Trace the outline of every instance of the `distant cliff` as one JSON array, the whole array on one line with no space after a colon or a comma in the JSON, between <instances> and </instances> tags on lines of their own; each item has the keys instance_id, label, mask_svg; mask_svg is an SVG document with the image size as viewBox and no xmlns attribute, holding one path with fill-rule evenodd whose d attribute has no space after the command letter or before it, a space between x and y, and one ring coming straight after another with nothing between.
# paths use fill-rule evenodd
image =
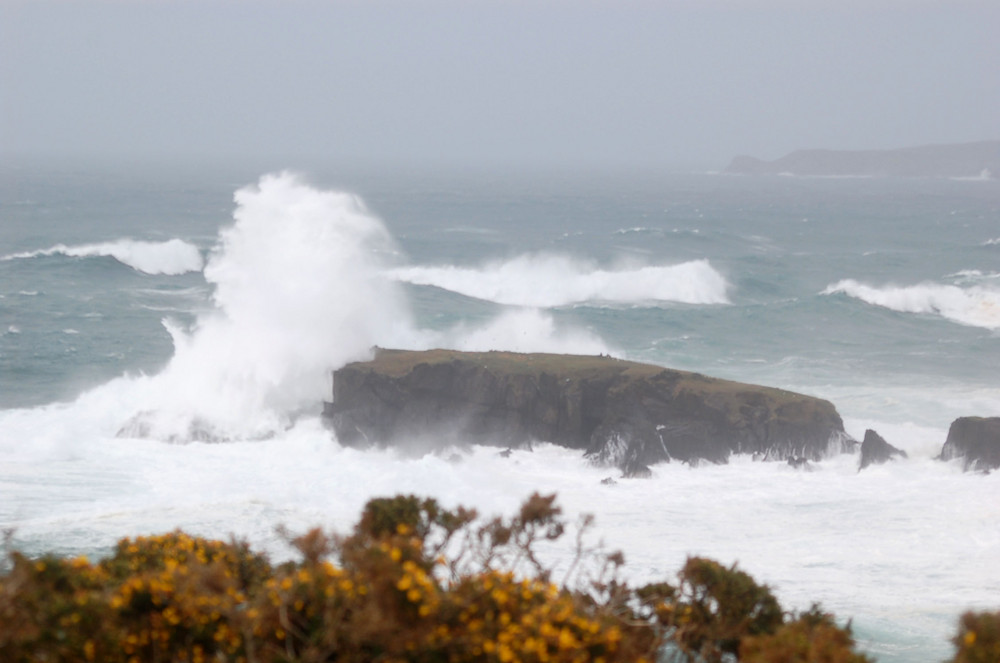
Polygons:
<instances>
[{"instance_id":1,"label":"distant cliff","mask_svg":"<svg viewBox=\"0 0 1000 663\"><path fill-rule=\"evenodd\" d=\"M703 375L605 357L500 352L470 353L448 350L417 351L379 350L374 360L349 364L334 373L333 401L325 410L340 442L349 445L394 445L469 442L514 446L545 441L584 451L595 462L620 467L626 475L644 474L650 464L671 460L725 462L732 453L753 453L769 459L809 458L814 460L854 448L855 442L844 433L841 418L829 401L781 390L711 378Z\"/></svg>"},{"instance_id":2,"label":"distant cliff","mask_svg":"<svg viewBox=\"0 0 1000 663\"><path fill-rule=\"evenodd\" d=\"M1000 178L1000 141L983 141L972 143L923 146L881 151L842 151L817 149L796 151L773 161L764 161L748 156L737 156L724 171L731 174L762 175L789 174L803 176L872 176L940 178Z\"/></svg>"}]
</instances>

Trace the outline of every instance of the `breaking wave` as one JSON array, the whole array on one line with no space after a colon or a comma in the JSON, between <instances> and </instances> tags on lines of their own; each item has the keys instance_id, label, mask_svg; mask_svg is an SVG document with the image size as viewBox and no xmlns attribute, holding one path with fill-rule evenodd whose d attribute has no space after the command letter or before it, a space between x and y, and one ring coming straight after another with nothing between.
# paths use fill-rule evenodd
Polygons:
<instances>
[{"instance_id":1,"label":"breaking wave","mask_svg":"<svg viewBox=\"0 0 1000 663\"><path fill-rule=\"evenodd\" d=\"M395 269L392 273L399 280L418 285L430 285L468 296L501 304L534 307L556 307L588 302L636 303L655 301L695 304L728 304L726 279L704 259L666 266L629 266L616 269L604 269L587 262L556 254L526 254L505 261L488 263L480 267L436 266L413 266Z\"/></svg>"},{"instance_id":2,"label":"breaking wave","mask_svg":"<svg viewBox=\"0 0 1000 663\"><path fill-rule=\"evenodd\" d=\"M821 294L844 294L871 304L899 312L936 315L956 323L994 330L1000 328L1000 290L988 285L972 285L966 286L932 283L925 283L909 286L891 286L877 287L865 284L852 279L846 279L828 286Z\"/></svg>"},{"instance_id":3,"label":"breaking wave","mask_svg":"<svg viewBox=\"0 0 1000 663\"><path fill-rule=\"evenodd\" d=\"M111 257L129 267L145 274L170 276L199 271L203 268L204 260L197 246L176 238L162 242L152 242L124 238L109 242L70 246L59 244L46 249L3 256L0 260L23 259L59 255L82 258L91 257Z\"/></svg>"},{"instance_id":4,"label":"breaking wave","mask_svg":"<svg viewBox=\"0 0 1000 663\"><path fill-rule=\"evenodd\" d=\"M415 327L402 285L391 275L396 246L384 224L367 210L363 202L353 194L317 190L288 173L262 176L258 184L235 192L234 224L222 231L204 269L204 277L213 290L213 309L200 315L190 330L167 319L163 322L173 339L174 355L162 373L129 383L133 416L121 424L119 435L174 441L264 439L290 428L301 416L317 412L322 401L330 397L331 372L347 362L369 358L373 346L419 349L444 346L470 350L565 351L596 354L610 350L598 337L586 331L562 328L544 310L507 310L492 320L435 331Z\"/></svg>"}]
</instances>

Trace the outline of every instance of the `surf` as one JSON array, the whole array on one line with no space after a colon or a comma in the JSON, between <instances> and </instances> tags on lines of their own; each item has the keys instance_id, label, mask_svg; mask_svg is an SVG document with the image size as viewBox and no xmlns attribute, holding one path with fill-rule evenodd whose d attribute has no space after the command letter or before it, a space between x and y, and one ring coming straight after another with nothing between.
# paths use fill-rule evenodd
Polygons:
<instances>
[{"instance_id":1,"label":"surf","mask_svg":"<svg viewBox=\"0 0 1000 663\"><path fill-rule=\"evenodd\" d=\"M64 244L58 244L46 249L17 253L0 257L3 261L55 256L59 255L74 258L112 257L120 263L144 274L174 276L202 270L204 263L200 249L192 243L176 238L161 242L144 241L127 238L122 238L115 241L68 246Z\"/></svg>"}]
</instances>

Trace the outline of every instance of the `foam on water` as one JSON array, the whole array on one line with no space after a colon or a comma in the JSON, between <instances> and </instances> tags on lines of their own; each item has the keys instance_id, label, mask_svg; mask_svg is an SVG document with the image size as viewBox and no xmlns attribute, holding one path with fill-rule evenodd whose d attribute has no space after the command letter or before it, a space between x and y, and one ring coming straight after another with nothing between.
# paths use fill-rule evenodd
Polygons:
<instances>
[{"instance_id":1,"label":"foam on water","mask_svg":"<svg viewBox=\"0 0 1000 663\"><path fill-rule=\"evenodd\" d=\"M0 260L26 259L57 255L82 258L91 257L112 257L121 263L140 272L153 275L176 275L200 271L203 266L203 258L197 246L177 238L161 242L142 241L124 238L115 241L71 246L60 244L41 250L18 253L0 257Z\"/></svg>"},{"instance_id":2,"label":"foam on water","mask_svg":"<svg viewBox=\"0 0 1000 663\"><path fill-rule=\"evenodd\" d=\"M654 301L676 302L694 304L726 304L728 284L723 276L705 259L673 265L623 266L616 269L601 268L586 261L555 254L526 254L505 261L488 263L480 267L436 266L412 266L395 269L392 273L402 281L422 285L432 285L468 296L503 304L536 307L555 307L591 301L630 303Z\"/></svg>"},{"instance_id":3,"label":"foam on water","mask_svg":"<svg viewBox=\"0 0 1000 663\"><path fill-rule=\"evenodd\" d=\"M6 449L0 467L5 494L18 496L0 507L2 521L16 525L19 544L35 551L45 548L67 553L105 551L118 537L163 531L180 526L196 534L221 538L235 532L281 559L289 551L273 528L282 523L297 532L316 524L345 531L369 497L403 492L434 496L450 507L464 503L486 514L509 513L532 491L555 492L571 523L582 513L594 513L598 526L592 538L625 552L628 575L637 582L670 579L689 554L707 555L728 563L736 561L760 581L771 584L786 607L803 609L816 600L845 619L852 617L860 640L869 640L882 661L944 659L955 616L968 607L992 608L1000 585L1000 486L997 476L967 476L955 465L918 458L857 472L857 456L843 456L815 465L814 472L800 473L781 463L755 463L741 456L724 466L657 465L650 480L619 480L613 486L600 483L612 471L587 464L577 452L545 444L501 459L494 448L476 447L463 452L459 461L449 459L452 453L408 457L389 451L358 451L337 446L315 418L307 417L272 439L234 444L171 445L149 440L116 439L99 433L102 418L113 418L130 384L111 385L67 408L0 414ZM40 437L50 446L30 464L25 456L40 452L13 449L7 434L19 430L35 443ZM573 554L569 541L547 550L551 562L565 568ZM46 433L30 431L45 419Z\"/></svg>"},{"instance_id":4,"label":"foam on water","mask_svg":"<svg viewBox=\"0 0 1000 663\"><path fill-rule=\"evenodd\" d=\"M484 350L607 352L607 345L590 333L559 328L547 314L529 309L507 311L473 329L466 325L435 332L415 328L400 285L388 275L398 252L384 224L369 212L362 201L352 194L316 190L289 173L264 176L256 186L243 188L235 194L234 224L222 230L203 273L212 288L213 309L201 314L190 330L168 319L163 321L173 340L175 354L159 375L130 383L130 415L116 422L119 435L177 441L196 439L260 439L286 430L302 413L315 412L330 394L330 374L337 366L369 356L374 346L416 348L439 346Z\"/></svg>"},{"instance_id":5,"label":"foam on water","mask_svg":"<svg viewBox=\"0 0 1000 663\"><path fill-rule=\"evenodd\" d=\"M854 618L855 635L882 661L911 662L946 659L957 616L968 608L995 609L1000 590L1000 474L965 475L957 464L934 461L947 430L913 415L927 403L941 402L949 414L962 408L1000 415L1000 393L994 388L957 392L948 387L911 385L875 399L856 384L837 384L821 394L855 414L844 422L856 438L872 427L911 458L857 473L858 456L842 455L817 464L813 473L738 457L725 466L657 465L650 480L620 480L612 470L588 464L578 452L543 444L501 459L494 448L473 447L448 453L407 456L389 451L362 451L340 447L315 413L330 393L330 370L368 354L372 345L598 353L615 349L591 331L566 327L539 306L558 306L575 298L678 301L686 278L709 304L725 302L726 282L705 260L668 267L622 267L613 271L561 256L533 255L462 272L479 298L525 305L506 309L493 319L432 331L415 326L401 283L432 268L402 268L386 227L353 195L315 190L290 174L278 174L237 192L233 224L222 231L203 271L213 292L210 309L189 326L167 320L175 353L162 373L119 377L67 403L0 411L0 523L15 528L14 543L30 553L99 554L119 538L180 528L210 537L242 536L281 559L290 551L275 529L281 523L297 532L316 525L346 530L369 497L405 493L434 496L448 506L469 505L487 515L512 512L532 491L556 492L570 522L583 512L597 516L596 537L625 552L628 575L636 581L671 579L688 554L706 555L739 566L773 587L786 607L803 609L816 600L843 619ZM967 305L978 289L989 293L989 275L969 275L949 296ZM574 552L570 542L546 551L554 565L567 565ZM222 445L191 441L195 429L237 442ZM433 285L457 289L463 279L444 269ZM645 269L667 281L663 291L645 280ZM516 283L511 292L502 295L501 271ZM532 289L556 293L534 300ZM122 428L145 437L117 437Z\"/></svg>"},{"instance_id":6,"label":"foam on water","mask_svg":"<svg viewBox=\"0 0 1000 663\"><path fill-rule=\"evenodd\" d=\"M166 321L176 351L167 368L147 384L137 420L128 424L125 433L171 439L189 437L194 433L223 438L256 438L282 430L302 408L314 407L328 392L330 371L345 362L365 357L374 343L391 343L397 331L410 325L398 287L382 275L382 263L393 255L393 242L383 224L366 210L361 200L349 194L317 191L287 172L263 177L257 186L243 188L235 194L234 224L222 231L203 273L213 288L214 309L200 316L191 330Z\"/></svg>"},{"instance_id":7,"label":"foam on water","mask_svg":"<svg viewBox=\"0 0 1000 663\"><path fill-rule=\"evenodd\" d=\"M1000 329L1000 290L989 285L965 286L935 283L925 283L909 286L872 286L847 278L829 286L821 294L845 294L874 305L901 312L937 315L956 323L990 329Z\"/></svg>"}]
</instances>

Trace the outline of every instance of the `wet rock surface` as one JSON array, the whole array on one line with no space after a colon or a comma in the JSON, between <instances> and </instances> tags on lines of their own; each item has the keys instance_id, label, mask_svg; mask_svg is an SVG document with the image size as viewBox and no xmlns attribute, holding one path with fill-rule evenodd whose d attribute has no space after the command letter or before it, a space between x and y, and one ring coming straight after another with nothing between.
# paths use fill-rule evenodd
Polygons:
<instances>
[{"instance_id":1,"label":"wet rock surface","mask_svg":"<svg viewBox=\"0 0 1000 663\"><path fill-rule=\"evenodd\" d=\"M518 448L540 440L583 451L593 462L620 468L625 476L647 476L651 464L670 461L723 463L734 453L756 454L768 460L817 459L854 449L856 442L845 433L840 416L829 401L778 389L711 378L704 375L606 357L498 352L471 353L449 350L409 351L380 349L373 360L345 365L334 373L333 401L324 411L340 442L349 445L438 445L476 443Z\"/></svg>"}]
</instances>

